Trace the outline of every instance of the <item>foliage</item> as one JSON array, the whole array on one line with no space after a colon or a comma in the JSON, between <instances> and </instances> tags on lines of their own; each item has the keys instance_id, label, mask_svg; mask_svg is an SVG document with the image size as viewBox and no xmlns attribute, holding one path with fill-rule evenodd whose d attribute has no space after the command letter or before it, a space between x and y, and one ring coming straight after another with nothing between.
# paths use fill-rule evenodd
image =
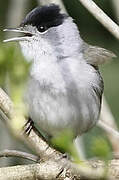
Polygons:
<instances>
[{"instance_id":1,"label":"foliage","mask_svg":"<svg viewBox=\"0 0 119 180\"><path fill-rule=\"evenodd\" d=\"M27 75L28 75L29 65L24 59L19 49L16 45L11 45L1 44L0 47L0 87L1 85L4 89L5 88L9 86L10 92L9 92L11 96L14 100L15 102L15 98L17 98L20 91L22 91L24 85L26 81Z\"/></svg>"},{"instance_id":2,"label":"foliage","mask_svg":"<svg viewBox=\"0 0 119 180\"><path fill-rule=\"evenodd\" d=\"M27 115L27 110L22 100L23 98L24 91L27 78L30 65L24 58L20 52L18 47L13 45L7 45L1 44L0 47L0 86L7 90L7 92L10 96L15 105L15 113L13 116L10 124L13 130L13 132L16 136L17 135L23 126L25 122L24 121L24 115Z\"/></svg>"}]
</instances>

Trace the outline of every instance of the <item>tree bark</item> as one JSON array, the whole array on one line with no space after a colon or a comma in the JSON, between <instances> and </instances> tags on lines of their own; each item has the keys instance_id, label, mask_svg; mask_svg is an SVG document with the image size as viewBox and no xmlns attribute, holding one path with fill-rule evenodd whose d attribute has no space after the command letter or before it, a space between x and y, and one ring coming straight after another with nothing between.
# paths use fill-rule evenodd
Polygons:
<instances>
[{"instance_id":1,"label":"tree bark","mask_svg":"<svg viewBox=\"0 0 119 180\"><path fill-rule=\"evenodd\" d=\"M55 180L55 179L59 180L67 178L74 180L96 180L100 179L105 180L103 179L114 180L118 180L119 178L119 160L111 160L108 166L109 169L104 171L105 165L104 167L104 162L100 161L93 161L85 162L87 165L87 167L91 167L92 171L93 169L93 175L91 170L84 168L83 165L78 165L82 167L80 167L80 173L77 171L78 169L79 168L75 169L75 175L71 168L70 166L67 171L63 171L63 170L62 166L59 166L59 163L55 161L50 160L45 162L40 162L40 164L36 163L38 164L25 165L9 167L0 168L0 180L29 180L27 179L32 180ZM103 174L107 171L107 178L104 178Z\"/></svg>"}]
</instances>

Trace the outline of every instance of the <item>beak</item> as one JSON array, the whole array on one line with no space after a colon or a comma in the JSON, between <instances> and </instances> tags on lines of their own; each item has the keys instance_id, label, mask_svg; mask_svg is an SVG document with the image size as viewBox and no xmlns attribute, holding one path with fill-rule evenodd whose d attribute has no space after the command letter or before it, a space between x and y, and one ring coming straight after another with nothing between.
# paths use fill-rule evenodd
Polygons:
<instances>
[{"instance_id":1,"label":"beak","mask_svg":"<svg viewBox=\"0 0 119 180\"><path fill-rule=\"evenodd\" d=\"M5 29L2 31L7 32L13 32L20 33L23 35L20 37L16 37L5 40L2 42L8 42L21 41L28 40L30 36L31 38L33 35L34 34L28 31L23 30L19 28L11 28L9 29Z\"/></svg>"}]
</instances>

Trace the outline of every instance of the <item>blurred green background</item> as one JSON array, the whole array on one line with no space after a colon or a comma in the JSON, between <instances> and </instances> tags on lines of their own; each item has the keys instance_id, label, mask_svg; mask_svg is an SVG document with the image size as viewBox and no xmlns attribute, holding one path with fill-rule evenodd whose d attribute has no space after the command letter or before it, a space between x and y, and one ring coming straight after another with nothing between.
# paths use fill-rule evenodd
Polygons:
<instances>
[{"instance_id":1,"label":"blurred green background","mask_svg":"<svg viewBox=\"0 0 119 180\"><path fill-rule=\"evenodd\" d=\"M113 60L108 64L104 65L100 67L104 80L105 89L104 93L108 103L115 118L118 126L119 126L119 79L119 43L99 22L76 0L63 0L64 4L68 12L73 18L77 24L79 28L81 37L90 44L103 47L114 52L117 56L117 58ZM15 27L19 25L21 21L27 13L32 9L37 6L40 1L30 0L0 0L0 85L10 93L11 89L13 89L8 87L13 85L13 88L17 87L18 83L20 84L23 80L26 74L27 65L24 60L20 51L19 47L17 43L7 44L2 43L3 39L4 39L11 35L5 33L4 34L2 30L7 27ZM94 137L97 136L100 142L100 146L106 146L104 141L100 138L106 139L104 132L99 128L95 127L88 133L84 135L86 149L87 157L91 157L94 156L95 150L92 148L97 145L94 144L98 141L93 141ZM119 19L116 7L113 0L94 0L117 24ZM7 145L1 146L0 149L3 149L3 147L13 147L13 143L9 142ZM3 136L2 130L0 136ZM18 6L19 8L19 13L18 10ZM8 162L5 164L9 164ZM21 12L20 10L21 7Z\"/></svg>"}]
</instances>

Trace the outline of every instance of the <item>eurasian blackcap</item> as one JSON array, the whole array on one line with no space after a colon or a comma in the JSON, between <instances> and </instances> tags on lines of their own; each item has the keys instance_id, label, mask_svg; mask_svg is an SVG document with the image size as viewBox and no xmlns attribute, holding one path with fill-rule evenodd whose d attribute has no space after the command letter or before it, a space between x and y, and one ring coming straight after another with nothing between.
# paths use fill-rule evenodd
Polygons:
<instances>
[{"instance_id":1,"label":"eurasian blackcap","mask_svg":"<svg viewBox=\"0 0 119 180\"><path fill-rule=\"evenodd\" d=\"M110 58L116 56L111 52L99 47L89 45L82 40L77 27L72 18L65 14L61 13L58 5L52 4L51 5L35 8L25 18L18 28L14 29L6 29L6 31L11 31L23 33L23 36L5 40L5 42L14 41L18 41L20 44L22 52L28 61L32 61L27 88L25 95L25 103L27 104L30 118L39 126L41 130L51 136L55 136L68 129L70 130L77 136L87 131L95 125L99 118L103 88L103 81L97 66L102 64Z\"/></svg>"}]
</instances>

